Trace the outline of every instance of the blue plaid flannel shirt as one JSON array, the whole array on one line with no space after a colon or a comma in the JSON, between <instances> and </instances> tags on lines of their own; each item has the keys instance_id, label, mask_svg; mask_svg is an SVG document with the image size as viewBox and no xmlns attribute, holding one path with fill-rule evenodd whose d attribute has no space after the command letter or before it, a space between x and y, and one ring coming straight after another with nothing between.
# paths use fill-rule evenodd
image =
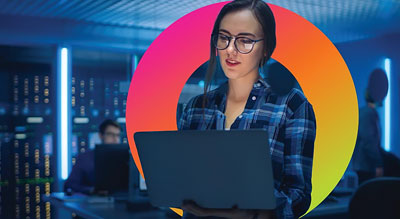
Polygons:
<instances>
[{"instance_id":1,"label":"blue plaid flannel shirt","mask_svg":"<svg viewBox=\"0 0 400 219\"><path fill-rule=\"evenodd\" d=\"M274 183L277 206L275 213L278 218L297 218L303 214L308 210L311 200L311 180L316 123L313 108L299 89L292 89L287 95L279 96L273 92L268 84L263 79L259 79L254 85L252 90L249 96L243 113L239 115L231 126L231 129L239 129L243 130L252 129L263 129L268 131L269 136L270 150L273 168ZM207 96L208 101L203 114L202 102L203 95L196 96L189 101L183 112L178 124L178 130L204 130L208 129L225 130L225 111L226 95L228 87L227 82L214 90L209 92Z\"/></svg>"}]
</instances>

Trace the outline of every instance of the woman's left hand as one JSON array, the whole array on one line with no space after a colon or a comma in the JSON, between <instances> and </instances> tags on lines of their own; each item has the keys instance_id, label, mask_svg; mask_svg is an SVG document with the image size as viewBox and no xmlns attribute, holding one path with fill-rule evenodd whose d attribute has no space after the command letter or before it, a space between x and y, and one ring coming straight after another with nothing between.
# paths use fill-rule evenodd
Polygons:
<instances>
[{"instance_id":1,"label":"woman's left hand","mask_svg":"<svg viewBox=\"0 0 400 219\"><path fill-rule=\"evenodd\" d=\"M256 213L256 211L252 210L243 210L239 209L235 206L231 209L215 209L205 208L198 206L195 202L191 201L185 201L182 206L183 210L200 217L211 216L223 217L227 218L238 219L252 219Z\"/></svg>"}]
</instances>

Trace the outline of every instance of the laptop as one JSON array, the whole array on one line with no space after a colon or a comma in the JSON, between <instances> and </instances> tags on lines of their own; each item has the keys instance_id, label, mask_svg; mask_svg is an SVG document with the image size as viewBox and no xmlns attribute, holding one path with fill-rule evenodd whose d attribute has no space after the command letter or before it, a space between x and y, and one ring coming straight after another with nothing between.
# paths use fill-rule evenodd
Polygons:
<instances>
[{"instance_id":1,"label":"laptop","mask_svg":"<svg viewBox=\"0 0 400 219\"><path fill-rule=\"evenodd\" d=\"M235 204L240 209L274 209L276 205L274 194L274 184L267 132L262 130L237 130L225 131L213 130L201 131L190 130L182 131L137 132L133 135L146 180L147 189L150 201L156 207L181 207L184 200L191 200L205 208L214 208L225 209L232 208Z\"/></svg>"}]
</instances>

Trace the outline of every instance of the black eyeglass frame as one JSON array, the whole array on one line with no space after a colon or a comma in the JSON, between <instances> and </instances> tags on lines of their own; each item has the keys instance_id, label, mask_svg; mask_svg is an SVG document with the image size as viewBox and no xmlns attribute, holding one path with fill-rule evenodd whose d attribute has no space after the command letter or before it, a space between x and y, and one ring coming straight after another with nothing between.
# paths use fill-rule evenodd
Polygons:
<instances>
[{"instance_id":1,"label":"black eyeglass frame","mask_svg":"<svg viewBox=\"0 0 400 219\"><path fill-rule=\"evenodd\" d=\"M235 48L239 53L244 54L249 54L254 49L254 45L258 42L264 40L264 39L253 40L253 39L247 37L241 36L238 37L234 36L228 36L224 34L215 34L211 35L212 42L214 45L216 49L220 50L224 50L228 48L232 39L234 39L234 44ZM248 40L252 41L252 47L249 52L243 52L239 50L237 45L236 43L237 39L242 39L244 38ZM222 35L228 38L228 43L225 48L218 48L217 43L219 35Z\"/></svg>"}]
</instances>

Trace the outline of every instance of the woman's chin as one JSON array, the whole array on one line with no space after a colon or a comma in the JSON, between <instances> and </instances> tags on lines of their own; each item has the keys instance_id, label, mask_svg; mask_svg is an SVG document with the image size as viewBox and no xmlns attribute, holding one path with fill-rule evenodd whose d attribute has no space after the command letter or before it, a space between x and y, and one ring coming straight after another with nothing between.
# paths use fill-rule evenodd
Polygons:
<instances>
[{"instance_id":1,"label":"woman's chin","mask_svg":"<svg viewBox=\"0 0 400 219\"><path fill-rule=\"evenodd\" d=\"M241 76L239 74L231 72L227 72L227 74L225 71L225 76L230 80L234 80L239 78Z\"/></svg>"}]
</instances>

